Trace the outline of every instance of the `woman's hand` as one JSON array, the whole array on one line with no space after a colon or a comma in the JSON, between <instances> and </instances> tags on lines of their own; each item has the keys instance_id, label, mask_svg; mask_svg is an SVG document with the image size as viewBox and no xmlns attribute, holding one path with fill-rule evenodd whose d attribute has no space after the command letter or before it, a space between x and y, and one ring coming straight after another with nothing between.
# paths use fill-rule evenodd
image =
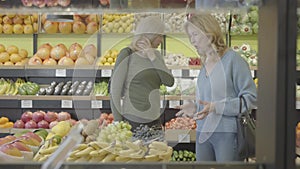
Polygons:
<instances>
[{"instance_id":1,"label":"woman's hand","mask_svg":"<svg viewBox=\"0 0 300 169\"><path fill-rule=\"evenodd\" d=\"M142 55L146 58L149 58L152 62L156 57L155 52L153 48L152 47L150 40L145 37L141 38L141 39L137 41L137 47L139 48L141 55Z\"/></svg>"},{"instance_id":2,"label":"woman's hand","mask_svg":"<svg viewBox=\"0 0 300 169\"><path fill-rule=\"evenodd\" d=\"M196 112L196 104L194 102L190 101L187 101L189 102L183 105L178 106L177 108L182 109L174 115L178 116L189 117L191 117L192 118Z\"/></svg>"},{"instance_id":3,"label":"woman's hand","mask_svg":"<svg viewBox=\"0 0 300 169\"><path fill-rule=\"evenodd\" d=\"M215 112L215 104L211 102L207 102L205 101L199 100L199 104L205 105L204 106L204 107L201 111L196 113L194 117L195 120L199 120L197 119L201 120L205 118L209 113L214 112Z\"/></svg>"},{"instance_id":4,"label":"woman's hand","mask_svg":"<svg viewBox=\"0 0 300 169\"><path fill-rule=\"evenodd\" d=\"M138 40L136 44L139 49L139 50L143 51L148 50L151 48L152 48L150 40L145 37L142 37L142 38Z\"/></svg>"}]
</instances>

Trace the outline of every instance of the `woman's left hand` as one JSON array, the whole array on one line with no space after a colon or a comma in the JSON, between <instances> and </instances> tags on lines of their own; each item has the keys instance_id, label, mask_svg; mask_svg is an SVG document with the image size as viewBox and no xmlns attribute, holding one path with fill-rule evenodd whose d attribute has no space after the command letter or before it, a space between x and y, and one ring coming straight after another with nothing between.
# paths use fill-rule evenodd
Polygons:
<instances>
[{"instance_id":1,"label":"woman's left hand","mask_svg":"<svg viewBox=\"0 0 300 169\"><path fill-rule=\"evenodd\" d=\"M210 102L206 102L206 101L199 100L199 104L205 105L204 106L204 108L199 112L198 112L194 115L194 119L197 120L201 120L205 118L210 112L214 112L215 111L215 107L214 103Z\"/></svg>"}]
</instances>

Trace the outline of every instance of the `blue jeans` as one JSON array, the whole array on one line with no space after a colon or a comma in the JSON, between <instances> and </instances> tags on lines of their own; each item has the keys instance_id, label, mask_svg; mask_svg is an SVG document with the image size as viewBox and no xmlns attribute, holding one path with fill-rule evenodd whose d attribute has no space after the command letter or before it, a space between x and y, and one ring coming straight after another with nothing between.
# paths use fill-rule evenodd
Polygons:
<instances>
[{"instance_id":1,"label":"blue jeans","mask_svg":"<svg viewBox=\"0 0 300 169\"><path fill-rule=\"evenodd\" d=\"M197 161L209 161L224 162L235 161L239 161L237 150L237 141L236 137L237 135L236 133L226 132L218 132L212 133L212 134L205 142L201 143L199 143L199 138L200 132L197 132L196 137L196 157Z\"/></svg>"}]
</instances>

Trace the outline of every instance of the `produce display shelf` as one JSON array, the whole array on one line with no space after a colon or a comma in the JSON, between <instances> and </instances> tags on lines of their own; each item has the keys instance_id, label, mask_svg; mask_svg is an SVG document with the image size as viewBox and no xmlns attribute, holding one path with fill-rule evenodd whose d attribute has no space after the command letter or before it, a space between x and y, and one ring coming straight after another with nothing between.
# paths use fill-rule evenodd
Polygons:
<instances>
[{"instance_id":1,"label":"produce display shelf","mask_svg":"<svg viewBox=\"0 0 300 169\"><path fill-rule=\"evenodd\" d=\"M40 96L34 95L24 95L20 96L22 95L17 95L15 96L0 96L0 100L91 100L91 96L68 96L52 95L38 95Z\"/></svg>"},{"instance_id":2,"label":"produce display shelf","mask_svg":"<svg viewBox=\"0 0 300 169\"><path fill-rule=\"evenodd\" d=\"M184 162L179 162L134 162L130 163L122 162L115 163L117 162L99 163L85 163L87 162L75 163L67 162L62 164L61 168L84 169L114 169L119 168L140 169L196 169L194 168L201 169L213 168L218 169L251 169L264 168L263 164L256 163L234 162L219 163L205 162L198 163L196 162ZM23 169L25 168L38 169L42 168L43 163L30 162L26 162L22 163L20 162L18 163L10 163L0 164L0 168L4 168Z\"/></svg>"}]
</instances>

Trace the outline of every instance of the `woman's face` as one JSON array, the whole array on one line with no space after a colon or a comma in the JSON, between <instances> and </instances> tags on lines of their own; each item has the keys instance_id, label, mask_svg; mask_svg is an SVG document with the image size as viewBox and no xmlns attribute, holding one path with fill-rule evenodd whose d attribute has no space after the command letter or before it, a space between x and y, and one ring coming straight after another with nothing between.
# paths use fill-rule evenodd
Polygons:
<instances>
[{"instance_id":1,"label":"woman's face","mask_svg":"<svg viewBox=\"0 0 300 169\"><path fill-rule=\"evenodd\" d=\"M197 51L200 56L206 55L210 50L211 52L212 47L211 46L210 39L199 29L194 26L190 25L188 25L187 29L187 33L189 37L190 41L191 44L195 47Z\"/></svg>"},{"instance_id":2,"label":"woman's face","mask_svg":"<svg viewBox=\"0 0 300 169\"><path fill-rule=\"evenodd\" d=\"M160 35L156 36L152 42L152 47L154 48L158 48L158 46L162 43L163 39L163 35Z\"/></svg>"}]
</instances>

